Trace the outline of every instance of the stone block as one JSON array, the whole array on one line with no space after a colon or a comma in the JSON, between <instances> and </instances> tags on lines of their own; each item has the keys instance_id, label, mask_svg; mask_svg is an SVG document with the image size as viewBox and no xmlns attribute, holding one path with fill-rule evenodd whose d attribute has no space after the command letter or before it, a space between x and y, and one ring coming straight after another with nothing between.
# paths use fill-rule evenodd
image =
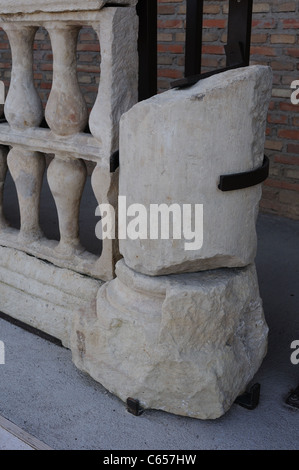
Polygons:
<instances>
[{"instance_id":1,"label":"stone block","mask_svg":"<svg viewBox=\"0 0 299 470\"><path fill-rule=\"evenodd\" d=\"M272 73L269 67L257 65L225 72L200 81L192 87L167 91L137 104L122 116L120 126L120 196L126 196L126 205L142 204L149 215L151 211L151 205L177 204L182 208L184 204L190 204L195 215L195 204L203 204L203 224L198 223L198 240L202 227L203 243L186 248L186 240L181 230L181 239L174 238L171 229L169 239L150 239L150 222L147 228L147 237L141 238L137 232L136 239L128 238L120 240L120 250L128 266L139 272L152 276L182 272L193 272L224 267L242 267L254 262L257 244L256 233L256 222L261 194L261 184L241 190L222 192L218 187L220 175L243 172L259 168L263 164L266 120L272 85ZM127 223L135 218L128 217Z\"/></svg>"},{"instance_id":2,"label":"stone block","mask_svg":"<svg viewBox=\"0 0 299 470\"><path fill-rule=\"evenodd\" d=\"M97 297L97 314L89 312L74 313L70 343L75 364L124 401L129 397L138 399L142 407L162 410L180 415L203 419L215 419L224 414L231 406L239 394L243 392L260 366L266 352L268 327L265 323L254 264L246 268L224 269L212 271L168 276L152 277L133 272L122 260L117 263L117 278L101 287Z\"/></svg>"}]
</instances>

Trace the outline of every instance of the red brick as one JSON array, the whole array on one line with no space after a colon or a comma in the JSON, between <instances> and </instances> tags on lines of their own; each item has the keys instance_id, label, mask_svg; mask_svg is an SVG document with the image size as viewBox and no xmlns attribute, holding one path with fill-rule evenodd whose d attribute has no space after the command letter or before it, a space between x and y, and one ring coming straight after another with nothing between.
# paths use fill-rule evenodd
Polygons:
<instances>
[{"instance_id":1,"label":"red brick","mask_svg":"<svg viewBox=\"0 0 299 470\"><path fill-rule=\"evenodd\" d=\"M175 44L158 44L158 52L162 52L177 53L182 54L184 51L184 47L183 45Z\"/></svg>"},{"instance_id":2,"label":"red brick","mask_svg":"<svg viewBox=\"0 0 299 470\"><path fill-rule=\"evenodd\" d=\"M213 45L203 45L202 50L203 54L217 54L219 55L224 54L224 48L223 46Z\"/></svg>"},{"instance_id":3,"label":"red brick","mask_svg":"<svg viewBox=\"0 0 299 470\"><path fill-rule=\"evenodd\" d=\"M295 153L299 154L299 144L288 144L287 149L288 153Z\"/></svg>"},{"instance_id":4,"label":"red brick","mask_svg":"<svg viewBox=\"0 0 299 470\"><path fill-rule=\"evenodd\" d=\"M289 19L284 19L282 20L283 28L290 29L294 29L299 28L299 19L297 18L287 18Z\"/></svg>"},{"instance_id":5,"label":"red brick","mask_svg":"<svg viewBox=\"0 0 299 470\"><path fill-rule=\"evenodd\" d=\"M292 140L299 140L299 129L297 130L283 129L279 129L278 132L278 136L284 138Z\"/></svg>"},{"instance_id":6,"label":"red brick","mask_svg":"<svg viewBox=\"0 0 299 470\"><path fill-rule=\"evenodd\" d=\"M251 46L251 50L250 51L252 55L272 56L274 56L276 55L276 51L274 47L264 46Z\"/></svg>"},{"instance_id":7,"label":"red brick","mask_svg":"<svg viewBox=\"0 0 299 470\"><path fill-rule=\"evenodd\" d=\"M290 156L284 155L276 155L274 159L274 160L276 163L280 163L288 165L299 165L299 157ZM299 154L299 151L298 152Z\"/></svg>"},{"instance_id":8,"label":"red brick","mask_svg":"<svg viewBox=\"0 0 299 470\"><path fill-rule=\"evenodd\" d=\"M267 187L268 186L279 188L286 189L299 192L299 183L292 183L285 181L275 180L271 179L267 179L264 183Z\"/></svg>"},{"instance_id":9,"label":"red brick","mask_svg":"<svg viewBox=\"0 0 299 470\"><path fill-rule=\"evenodd\" d=\"M222 28L220 29L226 28L227 22L227 20L225 19L204 19L203 22L203 27L206 28Z\"/></svg>"},{"instance_id":10,"label":"red brick","mask_svg":"<svg viewBox=\"0 0 299 470\"><path fill-rule=\"evenodd\" d=\"M269 114L268 117L268 121L269 123L278 124L286 124L288 121L288 116L284 115L273 115Z\"/></svg>"},{"instance_id":11,"label":"red brick","mask_svg":"<svg viewBox=\"0 0 299 470\"><path fill-rule=\"evenodd\" d=\"M256 19L258 20L253 19L252 24L253 28L268 29L273 29L275 28L277 24L277 20L275 19L266 19L268 20L260 19Z\"/></svg>"},{"instance_id":12,"label":"red brick","mask_svg":"<svg viewBox=\"0 0 299 470\"><path fill-rule=\"evenodd\" d=\"M159 20L158 23L158 28L163 29L180 28L184 27L183 26L183 24L182 20L175 20L171 19L173 20Z\"/></svg>"},{"instance_id":13,"label":"red brick","mask_svg":"<svg viewBox=\"0 0 299 470\"><path fill-rule=\"evenodd\" d=\"M173 15L175 12L175 6L173 5L158 5L158 13L161 15Z\"/></svg>"},{"instance_id":14,"label":"red brick","mask_svg":"<svg viewBox=\"0 0 299 470\"><path fill-rule=\"evenodd\" d=\"M287 111L292 113L296 113L299 112L299 106L297 105L295 105L290 102L281 102L280 101L279 106L282 111Z\"/></svg>"},{"instance_id":15,"label":"red brick","mask_svg":"<svg viewBox=\"0 0 299 470\"><path fill-rule=\"evenodd\" d=\"M183 72L181 70L173 69L168 69L164 68L158 70L158 75L159 77L176 78L180 78L183 76Z\"/></svg>"}]
</instances>

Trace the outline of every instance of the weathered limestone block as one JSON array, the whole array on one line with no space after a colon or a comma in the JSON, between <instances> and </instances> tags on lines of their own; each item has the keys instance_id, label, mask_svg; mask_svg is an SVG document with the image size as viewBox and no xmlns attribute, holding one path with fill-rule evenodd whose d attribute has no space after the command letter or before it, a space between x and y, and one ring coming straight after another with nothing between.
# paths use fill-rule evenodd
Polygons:
<instances>
[{"instance_id":1,"label":"weathered limestone block","mask_svg":"<svg viewBox=\"0 0 299 470\"><path fill-rule=\"evenodd\" d=\"M127 208L133 204L143 204L150 215L150 204L179 204L182 209L182 204L203 204L203 245L199 248L186 250L184 236L176 240L170 235L169 239L150 239L148 230L146 239L120 239L120 251L129 267L144 274L157 275L181 272L192 272L223 267L241 267L253 263L256 253L256 219L261 192L261 185L236 191L222 192L218 187L220 175L242 172L259 168L263 162L266 119L272 86L272 72L268 66L252 66L230 71L202 80L190 88L171 90L139 103L122 116L120 127L120 195L126 196Z\"/></svg>"},{"instance_id":2,"label":"weathered limestone block","mask_svg":"<svg viewBox=\"0 0 299 470\"><path fill-rule=\"evenodd\" d=\"M70 342L75 364L124 401L129 397L137 398L143 407L162 410L173 413L203 419L214 419L224 414L252 379L266 353L268 328L265 323L254 264L246 268L226 269L197 273L168 276L152 277L139 274L128 268L122 259L116 266L117 278L101 287L97 297L97 314L86 312L74 315Z\"/></svg>"},{"instance_id":3,"label":"weathered limestone block","mask_svg":"<svg viewBox=\"0 0 299 470\"><path fill-rule=\"evenodd\" d=\"M61 0L47 0L47 2L43 2L42 0L11 0L3 1L0 1L0 10L2 15L3 14L32 13L41 11L44 12L61 12L65 11L90 10L100 10L109 0L87 0L83 3L82 0L73 0L69 1ZM122 5L136 5L138 0L113 0L113 4Z\"/></svg>"}]
</instances>

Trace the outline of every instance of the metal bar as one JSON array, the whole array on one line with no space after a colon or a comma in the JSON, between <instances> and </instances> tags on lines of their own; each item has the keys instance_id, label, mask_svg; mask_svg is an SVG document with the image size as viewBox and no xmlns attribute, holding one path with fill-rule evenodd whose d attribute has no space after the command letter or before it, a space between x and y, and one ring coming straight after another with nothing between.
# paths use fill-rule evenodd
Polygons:
<instances>
[{"instance_id":1,"label":"metal bar","mask_svg":"<svg viewBox=\"0 0 299 470\"><path fill-rule=\"evenodd\" d=\"M269 159L265 155L263 165L258 169L241 173L232 174L226 175L220 175L220 182L218 188L222 191L231 191L236 190L243 189L254 186L261 183L266 180L269 174Z\"/></svg>"},{"instance_id":2,"label":"metal bar","mask_svg":"<svg viewBox=\"0 0 299 470\"><path fill-rule=\"evenodd\" d=\"M186 25L186 33L185 56L185 77L187 77L195 75L200 74L201 70L202 42L203 8L204 0L187 0Z\"/></svg>"},{"instance_id":3,"label":"metal bar","mask_svg":"<svg viewBox=\"0 0 299 470\"><path fill-rule=\"evenodd\" d=\"M139 0L137 7L137 13L139 17L139 35L138 42L139 64L139 102L157 94L157 13L157 0Z\"/></svg>"},{"instance_id":4,"label":"metal bar","mask_svg":"<svg viewBox=\"0 0 299 470\"><path fill-rule=\"evenodd\" d=\"M228 30L228 35L227 44L225 48L226 52L227 60L226 66L231 66L242 63L247 66L249 65L250 57L250 48L251 34L252 20L253 0L230 0L229 3Z\"/></svg>"},{"instance_id":5,"label":"metal bar","mask_svg":"<svg viewBox=\"0 0 299 470\"><path fill-rule=\"evenodd\" d=\"M231 70L245 66L245 65L241 64L237 64L237 65L232 66L214 70L213 71L205 72L201 74L188 77L180 79L174 81L170 83L171 88L183 88L191 86L198 82L198 81L212 76L218 74Z\"/></svg>"}]
</instances>

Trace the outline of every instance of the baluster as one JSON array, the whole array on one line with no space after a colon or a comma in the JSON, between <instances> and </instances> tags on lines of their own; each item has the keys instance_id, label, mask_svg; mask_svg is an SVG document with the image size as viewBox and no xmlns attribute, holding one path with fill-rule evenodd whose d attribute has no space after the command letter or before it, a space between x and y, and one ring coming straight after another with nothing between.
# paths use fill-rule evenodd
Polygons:
<instances>
[{"instance_id":1,"label":"baluster","mask_svg":"<svg viewBox=\"0 0 299 470\"><path fill-rule=\"evenodd\" d=\"M76 66L76 50L78 35L80 27L60 23L58 24L44 24L50 35L53 53L53 80L51 92L46 107L45 117L50 128L55 134L62 136L68 136L84 130L88 117L87 106L78 84ZM80 203L86 179L87 172L85 162L63 154L56 154L48 169L48 180L56 205L58 215L60 234L60 242L57 248L59 255L66 258L72 257L75 252L83 251L79 241L79 217Z\"/></svg>"},{"instance_id":2,"label":"baluster","mask_svg":"<svg viewBox=\"0 0 299 470\"><path fill-rule=\"evenodd\" d=\"M76 51L79 27L66 24L57 24L46 24L45 26L49 32L52 46L53 56L53 80L52 87L46 107L45 116L48 125L55 134L63 136L70 135L82 131L86 126L88 118L88 113L86 103L80 89L77 78L76 61Z\"/></svg>"},{"instance_id":3,"label":"baluster","mask_svg":"<svg viewBox=\"0 0 299 470\"><path fill-rule=\"evenodd\" d=\"M43 118L43 107L39 96L34 86L33 73L33 44L34 38L37 28L35 27L21 25L17 23L4 23L2 25L7 34L10 43L12 55L12 66L11 81L4 108L5 117L12 128L21 129L39 126Z\"/></svg>"},{"instance_id":4,"label":"baluster","mask_svg":"<svg viewBox=\"0 0 299 470\"><path fill-rule=\"evenodd\" d=\"M16 23L4 23L4 28L8 36L12 53L12 73L10 86L4 108L6 118L11 127L15 129L24 129L37 126L41 123L43 116L43 110L40 98L34 86L33 73L33 42L37 27L23 25ZM17 192L21 219L20 240L26 242L36 240L42 236L39 224L39 212L40 194L45 165L45 158L43 154L24 149L19 146L14 146L10 151L7 158L8 166L15 183Z\"/></svg>"},{"instance_id":5,"label":"baluster","mask_svg":"<svg viewBox=\"0 0 299 470\"><path fill-rule=\"evenodd\" d=\"M109 169L106 169L97 164L92 174L91 181L93 190L98 203L99 204L109 204L115 209L115 229L116 239L110 239L107 238L102 241L102 253L98 263L98 269L101 274L103 280L111 280L114 276L114 269L116 261L119 259L119 246L117 238L118 227L117 226L117 208L118 186L118 170L114 173L110 173Z\"/></svg>"},{"instance_id":6,"label":"baluster","mask_svg":"<svg viewBox=\"0 0 299 470\"><path fill-rule=\"evenodd\" d=\"M58 253L65 258L72 257L75 252L83 251L79 241L79 217L80 203L86 179L87 173L86 165L83 160L75 159L62 155L56 155L50 164L48 170L48 182L55 201L58 215L60 234L60 242L57 248Z\"/></svg>"},{"instance_id":7,"label":"baluster","mask_svg":"<svg viewBox=\"0 0 299 470\"><path fill-rule=\"evenodd\" d=\"M7 170L7 161L8 147L1 145L0 148L0 230L7 226L7 223L4 216L3 211L3 194L4 186Z\"/></svg>"},{"instance_id":8,"label":"baluster","mask_svg":"<svg viewBox=\"0 0 299 470\"><path fill-rule=\"evenodd\" d=\"M138 61L137 46L138 22L135 9L131 8L108 8L103 10L100 22L93 26L99 38L101 53L101 75L97 98L90 115L89 124L91 132L99 141L105 155L109 156L118 149L119 126L119 122L121 115L133 106L138 100Z\"/></svg>"},{"instance_id":9,"label":"baluster","mask_svg":"<svg viewBox=\"0 0 299 470\"><path fill-rule=\"evenodd\" d=\"M20 233L19 237L21 241L28 242L36 240L42 236L42 232L39 225L39 218L40 196L44 171L45 171L45 158L43 153L29 151L20 147L16 146L8 153L8 166L15 183L17 192L20 211L21 225Z\"/></svg>"}]
</instances>

